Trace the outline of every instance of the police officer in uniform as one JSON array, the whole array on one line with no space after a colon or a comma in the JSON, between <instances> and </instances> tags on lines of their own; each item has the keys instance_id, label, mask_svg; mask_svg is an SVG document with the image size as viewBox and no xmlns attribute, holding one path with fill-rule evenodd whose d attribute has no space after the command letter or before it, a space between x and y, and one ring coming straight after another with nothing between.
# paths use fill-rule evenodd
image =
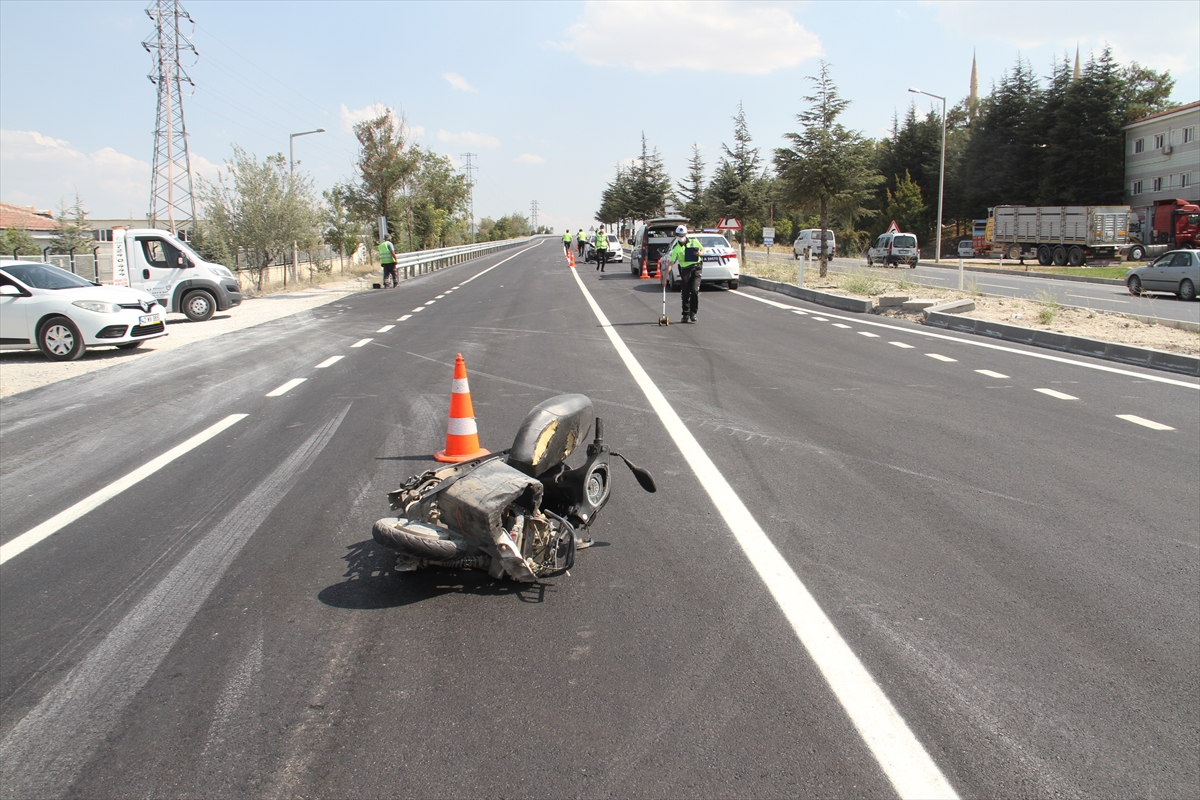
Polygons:
<instances>
[{"instance_id":1,"label":"police officer in uniform","mask_svg":"<svg viewBox=\"0 0 1200 800\"><path fill-rule=\"evenodd\" d=\"M581 258L585 255L585 250L586 236L582 228L577 231L576 237L577 256Z\"/></svg>"},{"instance_id":2,"label":"police officer in uniform","mask_svg":"<svg viewBox=\"0 0 1200 800\"><path fill-rule=\"evenodd\" d=\"M383 277L382 284L383 288L388 288L388 281L390 276L392 288L398 287L396 267L396 257L391 235L387 235L378 245L378 252L383 271Z\"/></svg>"},{"instance_id":3,"label":"police officer in uniform","mask_svg":"<svg viewBox=\"0 0 1200 800\"><path fill-rule=\"evenodd\" d=\"M603 272L605 271L604 267L607 261L608 255L609 243L606 234L602 227L597 230L595 240L595 250L597 267L598 271Z\"/></svg>"},{"instance_id":4,"label":"police officer in uniform","mask_svg":"<svg viewBox=\"0 0 1200 800\"><path fill-rule=\"evenodd\" d=\"M563 236L563 242L565 254L570 255L570 251L572 236L568 228Z\"/></svg>"},{"instance_id":5,"label":"police officer in uniform","mask_svg":"<svg viewBox=\"0 0 1200 800\"><path fill-rule=\"evenodd\" d=\"M703 248L698 239L689 235L685 226L679 225L675 231L675 241L669 253L669 262L678 264L682 289L682 300L681 323L696 322L696 313L698 309L698 297L701 280Z\"/></svg>"}]
</instances>

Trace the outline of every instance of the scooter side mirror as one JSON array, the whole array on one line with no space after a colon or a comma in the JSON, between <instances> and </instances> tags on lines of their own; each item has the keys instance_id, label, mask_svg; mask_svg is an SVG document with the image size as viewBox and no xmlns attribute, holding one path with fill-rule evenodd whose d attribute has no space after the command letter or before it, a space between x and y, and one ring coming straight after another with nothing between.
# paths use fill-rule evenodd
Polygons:
<instances>
[{"instance_id":1,"label":"scooter side mirror","mask_svg":"<svg viewBox=\"0 0 1200 800\"><path fill-rule=\"evenodd\" d=\"M621 459L631 471L642 488L649 493L656 493L656 484L651 474L646 470L635 465L625 457L619 453L614 452L611 454Z\"/></svg>"}]
</instances>

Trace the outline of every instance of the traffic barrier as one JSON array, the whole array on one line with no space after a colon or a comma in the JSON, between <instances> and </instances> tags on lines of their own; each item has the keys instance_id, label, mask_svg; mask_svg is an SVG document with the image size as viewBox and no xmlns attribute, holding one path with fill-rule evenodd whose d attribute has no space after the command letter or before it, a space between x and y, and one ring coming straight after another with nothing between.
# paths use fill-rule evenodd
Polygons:
<instances>
[{"instance_id":1,"label":"traffic barrier","mask_svg":"<svg viewBox=\"0 0 1200 800\"><path fill-rule=\"evenodd\" d=\"M490 451L480 448L476 421L474 417L465 363L461 354L457 354L455 363L445 449L435 454L434 459L440 462L456 463L487 455Z\"/></svg>"}]
</instances>

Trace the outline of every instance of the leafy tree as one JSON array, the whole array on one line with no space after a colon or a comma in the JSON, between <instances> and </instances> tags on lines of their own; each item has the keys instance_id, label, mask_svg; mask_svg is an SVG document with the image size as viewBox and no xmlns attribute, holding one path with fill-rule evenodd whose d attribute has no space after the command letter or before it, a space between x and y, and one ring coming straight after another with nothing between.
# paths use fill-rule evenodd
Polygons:
<instances>
[{"instance_id":1,"label":"leafy tree","mask_svg":"<svg viewBox=\"0 0 1200 800\"><path fill-rule=\"evenodd\" d=\"M86 219L87 212L83 210L81 197L77 194L73 204L69 210L64 201L60 203L60 213L54 217L59 227L50 242L51 251L60 254L66 254L73 251L79 253L89 252L95 245L95 237Z\"/></svg>"},{"instance_id":2,"label":"leafy tree","mask_svg":"<svg viewBox=\"0 0 1200 800\"><path fill-rule=\"evenodd\" d=\"M751 146L752 141L746 121L743 106L739 102L737 115L732 118L734 122L734 148L721 144L725 155L720 162L710 188L710 197L720 214L734 216L745 223L762 209L767 195L767 187L765 171L758 149ZM746 237L744 228L739 234L741 257L744 262Z\"/></svg>"},{"instance_id":3,"label":"leafy tree","mask_svg":"<svg viewBox=\"0 0 1200 800\"><path fill-rule=\"evenodd\" d=\"M41 249L27 230L19 228L9 228L0 233L0 253L17 257L22 254L27 255L40 254Z\"/></svg>"},{"instance_id":4,"label":"leafy tree","mask_svg":"<svg viewBox=\"0 0 1200 800\"><path fill-rule=\"evenodd\" d=\"M360 245L360 236L364 226L362 221L357 219L350 213L348 200L345 186L337 186L322 193L325 201L321 210L323 231L321 239L343 256L354 254Z\"/></svg>"},{"instance_id":5,"label":"leafy tree","mask_svg":"<svg viewBox=\"0 0 1200 800\"><path fill-rule=\"evenodd\" d=\"M821 231L829 229L831 212L848 224L865 212L864 204L882 180L872 163L873 150L859 132L848 129L836 120L850 103L840 97L830 75L828 63L821 61L819 76L808 78L814 87L814 94L804 97L811 106L797 115L803 131L784 135L792 142L792 147L776 149L775 164L784 197L804 212L818 211ZM823 232L820 241L820 276L827 275L828 257Z\"/></svg>"},{"instance_id":6,"label":"leafy tree","mask_svg":"<svg viewBox=\"0 0 1200 800\"><path fill-rule=\"evenodd\" d=\"M479 225L478 239L484 241L498 241L530 235L529 220L518 212L514 212L495 220L485 216Z\"/></svg>"},{"instance_id":7,"label":"leafy tree","mask_svg":"<svg viewBox=\"0 0 1200 800\"><path fill-rule=\"evenodd\" d=\"M1159 73L1134 61L1121 73L1121 104L1126 124L1144 116L1164 111L1172 107L1170 97L1176 82L1168 72Z\"/></svg>"},{"instance_id":8,"label":"leafy tree","mask_svg":"<svg viewBox=\"0 0 1200 800\"><path fill-rule=\"evenodd\" d=\"M887 202L884 215L888 220L895 220L902 231L926 231L923 227L927 214L927 208L923 201L921 188L906 171L903 179L898 181L896 191L887 190Z\"/></svg>"},{"instance_id":9,"label":"leafy tree","mask_svg":"<svg viewBox=\"0 0 1200 800\"><path fill-rule=\"evenodd\" d=\"M466 214L469 189L465 175L455 172L449 159L426 149L417 153L417 168L413 178L408 203L413 236L420 248L427 249L445 246L447 238L455 228L455 218Z\"/></svg>"},{"instance_id":10,"label":"leafy tree","mask_svg":"<svg viewBox=\"0 0 1200 800\"><path fill-rule=\"evenodd\" d=\"M260 164L255 156L234 145L234 154L214 183L201 179L200 199L208 225L208 234L225 242L235 252L241 249L261 290L263 270L296 243L305 248L315 245L318 239L319 217L314 200L311 180L301 174L291 173L283 154L271 155Z\"/></svg>"},{"instance_id":11,"label":"leafy tree","mask_svg":"<svg viewBox=\"0 0 1200 800\"><path fill-rule=\"evenodd\" d=\"M378 217L386 217L390 231L408 230L408 249L413 249L414 245L407 202L401 198L419 171L421 152L411 146L406 137L407 128L404 119L393 114L390 108L378 117L354 125L354 132L359 144L359 153L355 165L357 173L353 182L343 187L343 196L351 216L374 225ZM402 249L399 235L394 240L398 249Z\"/></svg>"}]
</instances>

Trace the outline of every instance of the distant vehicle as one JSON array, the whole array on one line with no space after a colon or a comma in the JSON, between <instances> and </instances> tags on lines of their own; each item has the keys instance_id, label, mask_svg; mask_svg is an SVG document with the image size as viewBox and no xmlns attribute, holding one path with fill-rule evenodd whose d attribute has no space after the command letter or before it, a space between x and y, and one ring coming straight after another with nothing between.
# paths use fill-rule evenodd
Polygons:
<instances>
[{"instance_id":1,"label":"distant vehicle","mask_svg":"<svg viewBox=\"0 0 1200 800\"><path fill-rule=\"evenodd\" d=\"M973 221L971 244L976 254L983 256L988 255L990 248L989 242L991 238L989 228L990 219L979 219Z\"/></svg>"},{"instance_id":2,"label":"distant vehicle","mask_svg":"<svg viewBox=\"0 0 1200 800\"><path fill-rule=\"evenodd\" d=\"M738 289L740 274L740 264L737 251L723 235L710 233L692 233L703 248L702 257L701 284L723 283L730 289ZM682 288L680 273L677 265L672 264L667 274L667 284L670 289ZM667 256L663 255L663 268L667 268Z\"/></svg>"},{"instance_id":3,"label":"distant vehicle","mask_svg":"<svg viewBox=\"0 0 1200 800\"><path fill-rule=\"evenodd\" d=\"M804 229L798 233L793 243L794 258L798 260L806 254L810 257L819 257L821 250L820 244L821 240L820 229ZM833 230L825 229L826 252L828 257L832 257L836 249L836 238Z\"/></svg>"},{"instance_id":4,"label":"distant vehicle","mask_svg":"<svg viewBox=\"0 0 1200 800\"><path fill-rule=\"evenodd\" d=\"M1169 250L1200 247L1200 206L1181 199L1155 200L1150 219L1151 230L1148 235L1140 238L1131 237L1132 242L1128 251L1129 260L1141 260L1148 256L1153 257L1164 253Z\"/></svg>"},{"instance_id":5,"label":"distant vehicle","mask_svg":"<svg viewBox=\"0 0 1200 800\"><path fill-rule=\"evenodd\" d=\"M1166 252L1149 264L1129 270L1126 277L1127 287L1131 295L1141 295L1151 292L1161 292L1175 294L1179 299L1187 301L1195 300L1197 296L1196 291L1200 283L1200 252L1189 249Z\"/></svg>"},{"instance_id":6,"label":"distant vehicle","mask_svg":"<svg viewBox=\"0 0 1200 800\"><path fill-rule=\"evenodd\" d=\"M990 232L990 254L1014 260L1025 257L1036 257L1040 265L1063 265L1080 266L1090 262L1123 259L1129 246L1128 237L1130 210L1129 206L1027 206L1005 205L992 208L989 222Z\"/></svg>"},{"instance_id":7,"label":"distant vehicle","mask_svg":"<svg viewBox=\"0 0 1200 800\"><path fill-rule=\"evenodd\" d=\"M957 251L960 258L975 258L975 250L972 242L967 240L961 240L958 245Z\"/></svg>"},{"instance_id":8,"label":"distant vehicle","mask_svg":"<svg viewBox=\"0 0 1200 800\"><path fill-rule=\"evenodd\" d=\"M203 321L212 317L215 312L226 310L241 303L242 297L238 281L230 270L221 265L208 262L167 231L155 229L129 229L118 227L113 229L113 285L131 287L149 292L170 312L184 313L191 321Z\"/></svg>"},{"instance_id":9,"label":"distant vehicle","mask_svg":"<svg viewBox=\"0 0 1200 800\"><path fill-rule=\"evenodd\" d=\"M607 234L608 246L608 255L607 259L608 263L619 262L624 261L624 252L619 237L615 234ZM585 249L585 262L595 261L595 234L586 240Z\"/></svg>"},{"instance_id":10,"label":"distant vehicle","mask_svg":"<svg viewBox=\"0 0 1200 800\"><path fill-rule=\"evenodd\" d=\"M107 345L123 349L136 348L146 340L166 336L165 321L166 311L156 298L141 290L95 284L66 270L44 263L16 261L0 263L0 350L40 350L52 361L78 360L86 348Z\"/></svg>"},{"instance_id":11,"label":"distant vehicle","mask_svg":"<svg viewBox=\"0 0 1200 800\"><path fill-rule=\"evenodd\" d=\"M651 219L637 226L634 233L630 257L631 273L636 276L640 275L643 265L647 266L648 271L652 273L656 263L669 249L674 238L674 231L678 225L687 225L689 220L685 217L677 215L668 215L663 217Z\"/></svg>"},{"instance_id":12,"label":"distant vehicle","mask_svg":"<svg viewBox=\"0 0 1200 800\"><path fill-rule=\"evenodd\" d=\"M877 263L890 267L906 265L914 269L919 263L919 250L917 237L914 233L892 232L887 232L880 235L872 246L868 249L867 262L869 266Z\"/></svg>"}]
</instances>

